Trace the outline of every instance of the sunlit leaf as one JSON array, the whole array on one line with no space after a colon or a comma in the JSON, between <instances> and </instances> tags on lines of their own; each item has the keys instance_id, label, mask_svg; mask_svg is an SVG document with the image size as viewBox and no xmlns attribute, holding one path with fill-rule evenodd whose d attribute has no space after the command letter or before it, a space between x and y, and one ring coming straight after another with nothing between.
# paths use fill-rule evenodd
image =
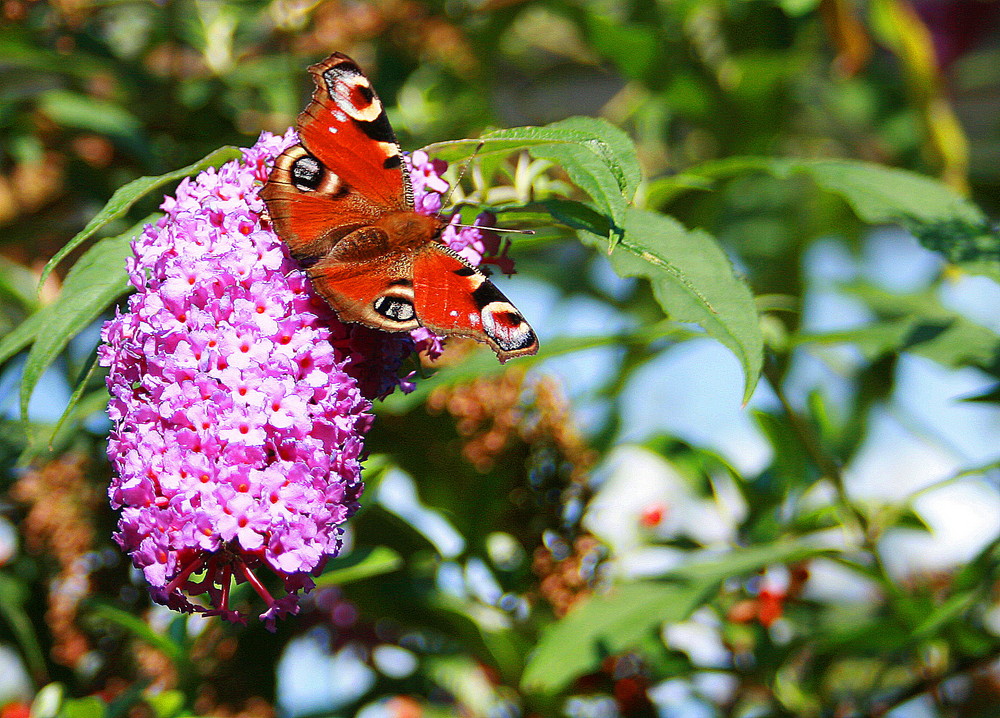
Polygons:
<instances>
[{"instance_id":1,"label":"sunlit leaf","mask_svg":"<svg viewBox=\"0 0 1000 718\"><path fill-rule=\"evenodd\" d=\"M430 153L450 161L466 158L477 150L481 156L526 150L534 156L557 163L594 202L597 210L609 217L610 223L608 238L613 244L620 239L624 222L625 210L634 195L641 173L632 141L621 130L602 120L590 118L572 118L542 127L523 127L499 130L487 133L477 140L462 140L435 143L424 148Z\"/></svg>"},{"instance_id":2,"label":"sunlit leaf","mask_svg":"<svg viewBox=\"0 0 1000 718\"><path fill-rule=\"evenodd\" d=\"M201 171L209 167L217 167L225 162L240 157L240 152L238 148L227 146L215 150L204 158L183 168L162 175L141 177L117 189L105 206L92 218L82 230L61 248L46 265L39 280L39 286L43 285L49 274L66 256L100 229L112 221L123 216L137 201L157 188Z\"/></svg>"},{"instance_id":3,"label":"sunlit leaf","mask_svg":"<svg viewBox=\"0 0 1000 718\"><path fill-rule=\"evenodd\" d=\"M563 688L573 679L597 668L605 657L636 646L645 636L662 625L684 620L713 593L723 581L751 573L772 564L782 564L797 561L827 552L805 541L790 541L730 551L717 559L688 565L665 576L670 581L639 581L618 585L607 594L591 597L545 631L530 658L522 679L524 689L552 693Z\"/></svg>"},{"instance_id":4,"label":"sunlit leaf","mask_svg":"<svg viewBox=\"0 0 1000 718\"><path fill-rule=\"evenodd\" d=\"M42 317L36 329L35 340L24 367L21 385L21 415L26 418L29 399L40 377L77 333L92 323L109 304L129 289L125 261L131 254L131 241L152 217L138 223L121 235L102 239L85 253L70 270L57 300L39 312Z\"/></svg>"},{"instance_id":5,"label":"sunlit leaf","mask_svg":"<svg viewBox=\"0 0 1000 718\"><path fill-rule=\"evenodd\" d=\"M60 718L104 718L107 711L107 706L101 699L95 696L87 696L82 698L77 698L66 700L63 704L60 710Z\"/></svg>"},{"instance_id":6,"label":"sunlit leaf","mask_svg":"<svg viewBox=\"0 0 1000 718\"><path fill-rule=\"evenodd\" d=\"M745 282L736 275L730 261L710 235L700 230L690 231L671 218L651 212L634 209L628 212L625 237L610 254L610 260L616 272L622 277L642 277L650 280L655 295L662 308L673 321L697 323L735 354L744 371L744 401L750 398L759 377L763 362L763 342L753 296ZM603 238L581 231L581 239L587 244L604 248Z\"/></svg>"}]
</instances>

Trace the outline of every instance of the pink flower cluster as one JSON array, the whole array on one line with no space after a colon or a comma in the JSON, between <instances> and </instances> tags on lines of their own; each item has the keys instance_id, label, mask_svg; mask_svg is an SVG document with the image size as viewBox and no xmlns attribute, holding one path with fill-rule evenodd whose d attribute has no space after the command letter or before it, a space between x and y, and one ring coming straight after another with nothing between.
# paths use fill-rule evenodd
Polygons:
<instances>
[{"instance_id":1,"label":"pink flower cluster","mask_svg":"<svg viewBox=\"0 0 1000 718\"><path fill-rule=\"evenodd\" d=\"M109 368L110 415L114 423L108 451L116 473L109 490L111 503L122 511L115 538L148 580L155 600L182 611L199 611L242 622L247 617L231 607L230 585L247 581L268 606L260 616L270 628L279 616L298 612L298 591L310 589L325 560L341 550L342 523L358 508L363 438L372 421L371 401L409 383L399 378L399 367L415 346L412 338L341 323L314 290L271 228L259 193L275 157L297 139L291 129L283 138L266 133L241 158L182 182L175 198L164 199L164 218L146 228L134 242L128 270L136 292L103 330L100 363ZM447 189L439 166L423 158L412 162L419 206L429 212ZM275 599L254 570L265 567L280 577L285 594ZM480 230L464 230L452 239L459 248L480 241ZM431 349L439 348L439 339L421 331L416 338ZM207 593L209 608L190 600Z\"/></svg>"}]
</instances>

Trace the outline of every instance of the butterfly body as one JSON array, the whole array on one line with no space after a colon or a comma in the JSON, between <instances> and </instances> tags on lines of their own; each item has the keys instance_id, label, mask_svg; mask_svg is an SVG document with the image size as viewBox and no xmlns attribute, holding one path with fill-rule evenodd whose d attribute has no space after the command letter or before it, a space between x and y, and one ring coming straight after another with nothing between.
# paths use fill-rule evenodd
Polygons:
<instances>
[{"instance_id":1,"label":"butterfly body","mask_svg":"<svg viewBox=\"0 0 1000 718\"><path fill-rule=\"evenodd\" d=\"M389 332L411 331L422 325L439 334L465 336L490 344L502 362L512 357L536 353L539 344L531 327L488 278L440 240L446 221L440 217L415 212L412 190L401 152L380 100L357 65L345 55L337 53L309 68L316 84L310 104L298 119L299 142L280 155L262 192L275 230L307 272L317 290L345 322L356 322Z\"/></svg>"}]
</instances>

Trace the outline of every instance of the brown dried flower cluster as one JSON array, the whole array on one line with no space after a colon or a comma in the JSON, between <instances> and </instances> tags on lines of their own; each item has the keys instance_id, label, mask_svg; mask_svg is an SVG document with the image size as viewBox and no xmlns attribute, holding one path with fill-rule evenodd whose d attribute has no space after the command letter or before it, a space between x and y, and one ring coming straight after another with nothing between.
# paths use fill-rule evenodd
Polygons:
<instances>
[{"instance_id":1,"label":"brown dried flower cluster","mask_svg":"<svg viewBox=\"0 0 1000 718\"><path fill-rule=\"evenodd\" d=\"M570 407L557 381L551 377L543 376L534 385L530 411L522 423L521 436L526 443L533 446L548 444L556 451L560 459L559 469L566 472L566 481L571 484L582 486L597 458L597 453L589 447L579 432L570 412Z\"/></svg>"},{"instance_id":2,"label":"brown dried flower cluster","mask_svg":"<svg viewBox=\"0 0 1000 718\"><path fill-rule=\"evenodd\" d=\"M100 495L86 479L87 459L81 455L69 454L25 473L14 485L11 492L13 498L29 507L23 526L26 548L31 553L50 556L59 568L50 586L46 618L54 640L52 659L66 666L74 666L90 648L87 637L76 625L77 610L80 602L91 590L87 559L94 542L94 529L89 518L101 501Z\"/></svg>"},{"instance_id":3,"label":"brown dried flower cluster","mask_svg":"<svg viewBox=\"0 0 1000 718\"><path fill-rule=\"evenodd\" d=\"M539 591L552 607L556 618L564 616L576 603L590 594L596 577L595 573L598 564L603 555L603 546L597 538L592 535L584 533L574 540L570 552L560 559L550 547L540 546L535 550L532 563L532 570L540 578Z\"/></svg>"},{"instance_id":4,"label":"brown dried flower cluster","mask_svg":"<svg viewBox=\"0 0 1000 718\"><path fill-rule=\"evenodd\" d=\"M427 408L434 414L445 410L456 420L456 428L463 441L462 456L480 472L489 472L518 434L519 427L524 417L521 399L524 389L525 371L516 369L510 369L497 376L480 378L460 386L438 388L428 397Z\"/></svg>"},{"instance_id":5,"label":"brown dried flower cluster","mask_svg":"<svg viewBox=\"0 0 1000 718\"><path fill-rule=\"evenodd\" d=\"M462 456L480 471L486 472L512 456L525 455L531 499L525 498L518 509L527 514L511 524L526 527L528 535L521 538L535 543L532 562L533 570L540 580L539 592L560 617L590 591L596 578L596 568L604 554L602 544L578 525L582 507L587 497L586 478L597 457L577 429L568 404L557 381L550 377L529 379L523 369L512 368L496 376L477 379L467 384L436 389L426 404L431 412L446 411L455 418L457 431L463 440Z\"/></svg>"}]
</instances>

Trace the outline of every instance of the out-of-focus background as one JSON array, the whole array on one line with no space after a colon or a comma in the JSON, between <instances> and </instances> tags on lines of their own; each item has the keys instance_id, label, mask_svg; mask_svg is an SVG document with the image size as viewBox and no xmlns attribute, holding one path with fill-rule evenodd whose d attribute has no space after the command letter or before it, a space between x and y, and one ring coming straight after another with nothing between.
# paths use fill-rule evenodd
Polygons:
<instances>
[{"instance_id":1,"label":"out-of-focus background","mask_svg":"<svg viewBox=\"0 0 1000 718\"><path fill-rule=\"evenodd\" d=\"M856 159L933 176L995 217L1000 213L1000 6L991 0L387 0L361 3L337 0L0 0L0 333L6 334L57 295L62 268L36 293L41 268L127 181L180 168L224 144L250 146L262 130L285 131L311 92L304 68L335 50L349 54L370 74L405 150L502 127L543 124L577 114L604 117L634 139L645 177L636 202L716 237L756 296L767 348L764 376L744 406L741 364L724 346L687 324L644 341L642 330L664 319L646 282L616 276L605 257L559 229L513 240L518 274L496 280L541 336L542 361L517 360L465 383L418 379L418 391L378 406L362 511L350 522L350 543L367 570L321 580L299 617L282 622L276 635L155 608L110 535L116 518L103 497L110 473L102 450L108 427L99 393L54 444L33 440L33 430L56 423L98 342L99 322L80 333L38 382L24 423L17 404L23 352L4 363L0 376L0 716L134 716L543 716L994 716L1000 699L1000 287L992 278L956 269L897 225L866 225L837 194L794 174L720 171L711 187L675 178L733 157ZM515 156L485 194L486 201L562 192L567 179L549 163ZM544 348L564 340L572 352L545 355ZM472 171L464 192L482 189Z\"/></svg>"}]
</instances>

